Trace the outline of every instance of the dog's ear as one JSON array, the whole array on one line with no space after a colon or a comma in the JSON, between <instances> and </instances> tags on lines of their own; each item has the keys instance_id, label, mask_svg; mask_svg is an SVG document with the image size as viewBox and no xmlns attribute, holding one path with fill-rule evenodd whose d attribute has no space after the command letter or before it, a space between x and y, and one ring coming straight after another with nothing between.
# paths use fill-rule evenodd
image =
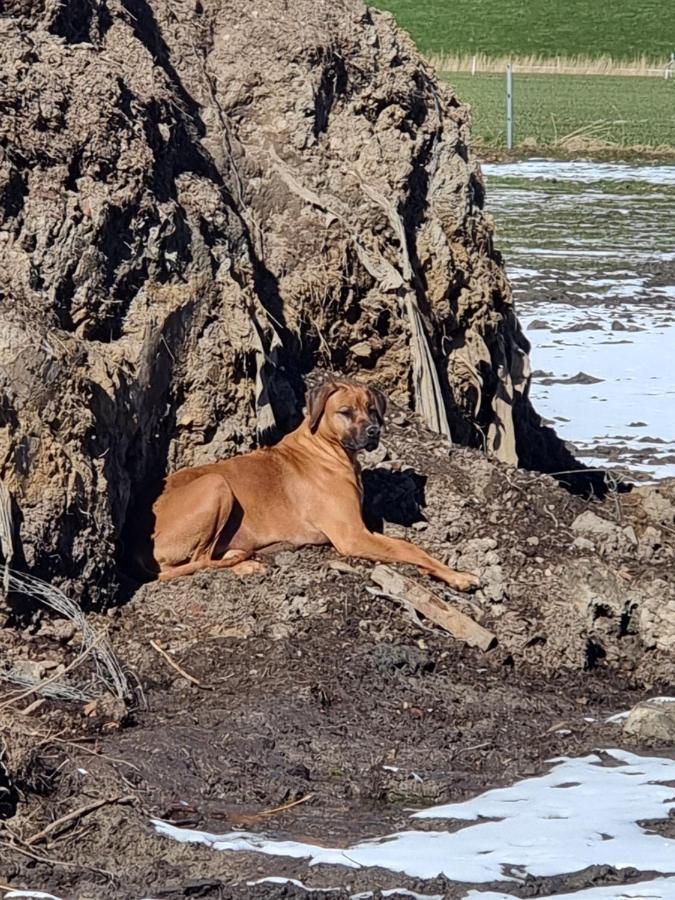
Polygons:
<instances>
[{"instance_id":1,"label":"dog's ear","mask_svg":"<svg viewBox=\"0 0 675 900\"><path fill-rule=\"evenodd\" d=\"M374 404L376 412L381 424L383 424L387 405L387 399L385 394L380 390L376 388L370 387L369 391Z\"/></svg>"},{"instance_id":2,"label":"dog's ear","mask_svg":"<svg viewBox=\"0 0 675 900\"><path fill-rule=\"evenodd\" d=\"M327 381L315 387L308 391L306 397L307 413L309 417L309 424L311 432L314 432L318 425L325 408L326 403L329 397L339 389L339 385L333 381Z\"/></svg>"}]
</instances>

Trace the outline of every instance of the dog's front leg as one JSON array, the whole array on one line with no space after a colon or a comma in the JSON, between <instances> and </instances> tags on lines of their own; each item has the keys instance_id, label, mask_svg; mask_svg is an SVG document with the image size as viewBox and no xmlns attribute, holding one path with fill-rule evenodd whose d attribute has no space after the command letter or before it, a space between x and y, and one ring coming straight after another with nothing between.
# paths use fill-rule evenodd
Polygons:
<instances>
[{"instance_id":1,"label":"dog's front leg","mask_svg":"<svg viewBox=\"0 0 675 900\"><path fill-rule=\"evenodd\" d=\"M454 589L460 591L469 591L478 587L480 582L477 576L470 573L455 571L432 557L419 547L407 541L370 532L363 526L359 530L343 525L343 527L334 526L324 532L340 555L362 558L382 562L396 562L414 565L423 573L431 575L445 582Z\"/></svg>"}]
</instances>

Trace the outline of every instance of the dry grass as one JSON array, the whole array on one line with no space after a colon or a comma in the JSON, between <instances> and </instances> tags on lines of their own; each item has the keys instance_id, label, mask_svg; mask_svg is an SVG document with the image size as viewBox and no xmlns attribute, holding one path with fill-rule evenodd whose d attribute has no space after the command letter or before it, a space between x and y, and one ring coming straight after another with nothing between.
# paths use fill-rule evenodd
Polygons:
<instances>
[{"instance_id":1,"label":"dry grass","mask_svg":"<svg viewBox=\"0 0 675 900\"><path fill-rule=\"evenodd\" d=\"M131 692L124 670L115 655L105 632L96 632L77 603L66 595L58 588L34 576L16 571L4 564L0 564L0 577L8 580L9 590L16 595L50 609L73 624L81 635L83 651L72 664L60 674L64 675L91 656L93 668L84 684L71 684L53 676L40 682L10 668L0 669L0 682L9 682L22 688L22 692L0 705L0 711L6 706L34 693L39 695L69 700L88 701L109 693L121 700L127 699Z\"/></svg>"},{"instance_id":2,"label":"dry grass","mask_svg":"<svg viewBox=\"0 0 675 900\"><path fill-rule=\"evenodd\" d=\"M514 107L514 142L531 152L551 148L584 153L597 150L603 152L613 146L617 150L649 148L672 154L675 143L675 121L672 114L675 97L675 78L668 81L657 78L558 74L532 74L516 72L513 81ZM474 138L487 147L502 148L505 144L505 73L449 73L441 73L460 98L471 105Z\"/></svg>"},{"instance_id":3,"label":"dry grass","mask_svg":"<svg viewBox=\"0 0 675 900\"><path fill-rule=\"evenodd\" d=\"M628 61L617 61L608 56L594 58L582 56L560 56L553 58L540 55L514 56L489 56L485 54L428 54L428 60L439 72L486 73L503 73L508 63L512 65L515 72L531 74L601 75L612 76L675 77L673 62L665 59L661 66L644 56Z\"/></svg>"}]
</instances>

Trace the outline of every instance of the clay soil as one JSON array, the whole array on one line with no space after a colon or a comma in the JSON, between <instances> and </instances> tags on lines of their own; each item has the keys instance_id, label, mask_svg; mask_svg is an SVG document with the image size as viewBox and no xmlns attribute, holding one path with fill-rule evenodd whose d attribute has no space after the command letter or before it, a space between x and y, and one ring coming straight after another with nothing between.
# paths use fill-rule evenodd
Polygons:
<instances>
[{"instance_id":1,"label":"clay soil","mask_svg":"<svg viewBox=\"0 0 675 900\"><path fill-rule=\"evenodd\" d=\"M144 584L123 604L93 618L109 626L114 648L136 685L135 699L126 713L111 703L92 707L48 700L25 716L16 712L35 698L1 709L18 804L15 815L0 823L2 885L45 890L61 898L220 897L346 897L356 891L401 888L461 897L469 887L441 880L419 883L381 870L308 867L302 862L254 854L219 852L155 835L151 818L215 832L252 831L337 846L410 826L410 810L461 799L545 770L547 759L619 745L638 752L667 753L669 748L628 739L606 718L649 695L669 692L670 661L643 621L649 593L642 596L642 619L591 598L581 602L574 584L589 566L630 586L668 574L674 539L664 530L656 550L639 490L592 501L570 494L554 480L492 462L475 450L451 449L400 413L393 416L385 446L364 475L368 519L481 573L485 588L470 599L451 594L409 569L408 573L494 630L500 643L483 654L412 618L394 601L370 593L372 564L340 559L331 549L279 549L267 556L268 574L241 580L225 572L203 573L167 584ZM78 653L78 639L40 615L21 629L10 617L1 637L9 657L71 661ZM634 872L595 868L567 877L509 884L508 890L526 896L633 878ZM610 537L578 540L577 516L589 510L608 524ZM247 883L270 875L298 878L314 888L341 888L313 895L291 885ZM35 840L49 823L100 800L111 801L74 817ZM627 526L638 534L638 546L623 547L615 536ZM150 641L162 647L195 683L172 668Z\"/></svg>"}]
</instances>

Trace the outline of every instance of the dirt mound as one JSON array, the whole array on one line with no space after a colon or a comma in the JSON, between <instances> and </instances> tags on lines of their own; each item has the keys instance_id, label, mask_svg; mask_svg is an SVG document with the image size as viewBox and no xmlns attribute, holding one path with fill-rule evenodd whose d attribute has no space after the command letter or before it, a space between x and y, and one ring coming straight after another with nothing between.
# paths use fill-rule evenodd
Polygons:
<instances>
[{"instance_id":1,"label":"dirt mound","mask_svg":"<svg viewBox=\"0 0 675 900\"><path fill-rule=\"evenodd\" d=\"M364 473L368 520L480 574L485 586L471 598L445 591L442 585L397 566L494 630L500 644L485 654L410 616L396 602L370 593L372 564L339 558L329 547L277 551L268 558L268 574L241 580L226 572L206 571L171 583L144 585L128 605L91 617L93 627L109 626L112 646L139 688L125 721L102 706L47 701L25 716L16 705L0 711L14 785L23 799L3 834L2 881L76 898L293 896L285 886L248 887L246 882L268 875L298 877L300 863L179 844L153 833L151 817L212 831L251 830L343 846L357 838L409 827L408 809L465 797L543 770L549 758L616 745L621 726L605 720L652 693L671 693L675 595L672 582L675 512L674 486L632 491L593 504L570 495L552 479L488 460L476 450L453 448L394 408L384 443ZM1 654L14 662L72 661L79 646L53 623L42 621L20 633L0 631ZM469 887L439 880L423 884L378 870L344 871L304 869L301 880L320 888L349 883L351 891L401 887L460 898ZM536 881L527 892L538 893L616 881L617 872L591 870L551 884ZM85 809L37 843L24 844L60 818ZM625 735L620 744L641 751L651 744ZM32 858L36 855L58 860L52 864Z\"/></svg>"},{"instance_id":2,"label":"dirt mound","mask_svg":"<svg viewBox=\"0 0 675 900\"><path fill-rule=\"evenodd\" d=\"M469 110L431 75L391 18L352 0L335 3L238 2L190 3L179 0L51 0L42 4L11 3L1 25L2 116L0 127L0 475L14 496L23 555L30 569L100 603L117 590L115 555L121 529L138 486L170 469L239 450L291 427L301 411L304 375L318 364L375 381L403 404L416 409L429 426L463 444L485 445L503 459L548 469L566 468L552 433L541 430L527 400L528 359L483 201L482 177L469 148Z\"/></svg>"}]
</instances>

